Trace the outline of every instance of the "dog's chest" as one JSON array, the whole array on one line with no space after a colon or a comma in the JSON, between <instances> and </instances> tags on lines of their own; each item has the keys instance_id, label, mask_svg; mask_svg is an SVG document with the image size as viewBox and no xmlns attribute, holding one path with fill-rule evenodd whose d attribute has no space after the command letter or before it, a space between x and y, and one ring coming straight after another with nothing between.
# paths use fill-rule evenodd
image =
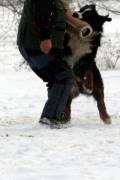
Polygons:
<instances>
[{"instance_id":1,"label":"dog's chest","mask_svg":"<svg viewBox=\"0 0 120 180\"><path fill-rule=\"evenodd\" d=\"M70 66L72 66L85 55L91 53L92 49L91 51L92 44L90 40L91 39L86 38L85 40L85 38L83 39L78 36L74 34L70 34L70 38L71 37L69 41L68 45L70 48L72 52L72 56L71 54L68 58L67 56L67 61Z\"/></svg>"}]
</instances>

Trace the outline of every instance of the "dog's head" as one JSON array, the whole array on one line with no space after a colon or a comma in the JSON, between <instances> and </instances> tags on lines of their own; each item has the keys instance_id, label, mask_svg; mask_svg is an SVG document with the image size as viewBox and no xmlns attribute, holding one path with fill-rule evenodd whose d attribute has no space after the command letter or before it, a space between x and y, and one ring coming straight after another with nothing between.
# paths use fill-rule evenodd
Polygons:
<instances>
[{"instance_id":1,"label":"dog's head","mask_svg":"<svg viewBox=\"0 0 120 180\"><path fill-rule=\"evenodd\" d=\"M92 5L87 5L81 8L78 12L74 12L73 15L75 17L85 21L89 23L93 29L94 31L101 32L103 31L103 24L106 22L110 22L112 19L108 16L110 15L103 16L98 14L97 10L96 9L96 5L94 4L90 4Z\"/></svg>"}]
</instances>

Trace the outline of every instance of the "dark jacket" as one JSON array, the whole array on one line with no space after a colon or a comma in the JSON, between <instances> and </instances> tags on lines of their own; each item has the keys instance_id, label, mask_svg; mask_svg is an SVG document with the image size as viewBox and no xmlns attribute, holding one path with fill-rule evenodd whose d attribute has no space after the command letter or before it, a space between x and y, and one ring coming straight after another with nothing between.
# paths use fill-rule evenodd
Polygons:
<instances>
[{"instance_id":1,"label":"dark jacket","mask_svg":"<svg viewBox=\"0 0 120 180\"><path fill-rule=\"evenodd\" d=\"M64 33L65 28L66 24L64 15L64 11L61 2L60 4L60 0L26 0L24 4L24 6L18 30L17 42L18 46L20 46L31 49L39 49L40 40L41 41L47 39L51 39L53 43L53 47L58 48L62 48Z\"/></svg>"}]
</instances>

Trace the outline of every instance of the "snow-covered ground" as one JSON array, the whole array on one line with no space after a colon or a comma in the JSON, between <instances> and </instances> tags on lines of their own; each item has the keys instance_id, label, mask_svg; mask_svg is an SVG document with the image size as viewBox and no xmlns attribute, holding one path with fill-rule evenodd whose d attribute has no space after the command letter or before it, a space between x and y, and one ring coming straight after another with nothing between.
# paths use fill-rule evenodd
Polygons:
<instances>
[{"instance_id":1,"label":"snow-covered ground","mask_svg":"<svg viewBox=\"0 0 120 180\"><path fill-rule=\"evenodd\" d=\"M104 125L99 116L95 101L91 98L87 98L81 95L73 101L71 123L67 128L59 129L52 129L43 126L38 123L39 118L46 99L45 84L35 75L31 72L23 70L20 72L15 72L14 68L20 61L21 57L16 49L16 35L14 31L15 25L10 26L14 16L7 11L0 9L0 180L120 180L120 71L108 71L106 72L102 71L102 75L105 83L105 99L107 108L112 118L112 125ZM113 33L120 32L119 27L120 23L118 15L118 19L113 17L113 21L110 23L106 23L105 28L105 35L106 37L108 32L110 38L111 36L113 44L115 44Z\"/></svg>"},{"instance_id":2,"label":"snow-covered ground","mask_svg":"<svg viewBox=\"0 0 120 180\"><path fill-rule=\"evenodd\" d=\"M51 129L38 124L38 120L46 98L45 84L35 75L31 72L21 71L23 72L12 72L4 74L0 72L0 146L1 144L0 153L0 180L74 180L120 180L120 83L120 72L116 71L102 72L105 85L105 96L107 108L112 117L112 125L105 125L100 121L96 105L92 98L87 98L81 95L74 101L72 109L72 118L71 123L67 128L59 129Z\"/></svg>"}]
</instances>

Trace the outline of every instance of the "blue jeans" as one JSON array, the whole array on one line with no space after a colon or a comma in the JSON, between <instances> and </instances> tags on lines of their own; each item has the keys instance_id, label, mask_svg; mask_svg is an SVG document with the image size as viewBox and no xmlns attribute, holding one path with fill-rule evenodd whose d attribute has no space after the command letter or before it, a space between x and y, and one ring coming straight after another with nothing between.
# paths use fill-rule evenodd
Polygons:
<instances>
[{"instance_id":1,"label":"blue jeans","mask_svg":"<svg viewBox=\"0 0 120 180\"><path fill-rule=\"evenodd\" d=\"M52 82L54 78L52 73L51 73L49 69L51 65L53 62L53 58L49 55L41 53L39 55L35 56L29 56L24 47L19 47L19 50L21 54L27 62L31 68L43 81L48 82Z\"/></svg>"},{"instance_id":2,"label":"blue jeans","mask_svg":"<svg viewBox=\"0 0 120 180\"><path fill-rule=\"evenodd\" d=\"M48 88L48 99L45 105L41 116L44 117L50 118L59 119L61 118L64 112L70 93L71 89L74 84L73 74L71 69L66 65L67 64L60 59L59 61L59 57L52 57L51 55L47 54L40 53L39 55L35 56L31 56L27 53L25 48L23 47L19 47L20 52L21 54L30 66L33 71L41 78L50 85L50 88Z\"/></svg>"}]
</instances>

